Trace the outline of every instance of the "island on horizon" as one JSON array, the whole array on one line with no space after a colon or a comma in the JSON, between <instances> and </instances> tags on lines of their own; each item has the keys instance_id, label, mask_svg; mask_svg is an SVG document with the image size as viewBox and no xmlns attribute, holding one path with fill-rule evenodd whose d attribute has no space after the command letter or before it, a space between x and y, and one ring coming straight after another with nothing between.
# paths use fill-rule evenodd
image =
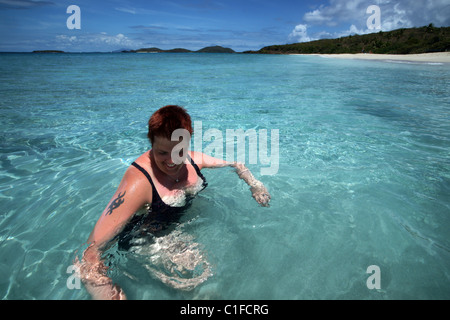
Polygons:
<instances>
[{"instance_id":1,"label":"island on horizon","mask_svg":"<svg viewBox=\"0 0 450 320\"><path fill-rule=\"evenodd\" d=\"M65 53L64 51L58 50L35 50L31 53Z\"/></svg>"},{"instance_id":2,"label":"island on horizon","mask_svg":"<svg viewBox=\"0 0 450 320\"><path fill-rule=\"evenodd\" d=\"M385 32L383 31L361 35L356 34L334 39L323 39L306 42L296 43L281 45L273 45L267 46L255 51L251 50L241 52L237 52L230 48L226 48L221 46L209 46L195 51L183 48L177 48L166 50L155 47L135 49L122 49L113 51L112 53L232 53L255 54L358 54L363 53L404 55L430 53L445 52L450 52L450 27L443 27L437 28L431 22L429 25L417 28L403 28ZM65 53L64 51L58 50L36 50L32 53Z\"/></svg>"},{"instance_id":3,"label":"island on horizon","mask_svg":"<svg viewBox=\"0 0 450 320\"><path fill-rule=\"evenodd\" d=\"M236 53L233 49L220 46L209 46L196 51L194 51L187 49L181 48L177 48L166 50L160 49L155 47L147 48L143 48L135 50L123 50L119 52L126 53Z\"/></svg>"},{"instance_id":4,"label":"island on horizon","mask_svg":"<svg viewBox=\"0 0 450 320\"><path fill-rule=\"evenodd\" d=\"M135 50L123 49L117 50L110 52L98 52L101 53L237 53L233 49L220 46L209 46L195 51L183 48L177 48L165 50L156 47L146 48L142 48ZM74 52L67 52L60 50L35 50L31 53L76 53ZM93 53L95 52L80 52L82 53Z\"/></svg>"},{"instance_id":5,"label":"island on horizon","mask_svg":"<svg viewBox=\"0 0 450 320\"><path fill-rule=\"evenodd\" d=\"M402 28L386 32L378 31L380 32L361 35L352 35L335 39L323 39L307 42L279 45L273 45L264 47L257 51L246 51L243 53L272 54L356 54L363 53L386 54L417 54L439 52L446 52L450 51L450 27L443 27L437 28L431 23L427 26L416 28Z\"/></svg>"}]
</instances>

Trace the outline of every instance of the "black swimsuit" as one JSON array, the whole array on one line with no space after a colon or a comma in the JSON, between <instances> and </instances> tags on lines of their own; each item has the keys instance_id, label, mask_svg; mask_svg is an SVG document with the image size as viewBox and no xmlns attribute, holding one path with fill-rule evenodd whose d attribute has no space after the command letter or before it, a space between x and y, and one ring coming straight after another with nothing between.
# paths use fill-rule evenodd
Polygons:
<instances>
[{"instance_id":1,"label":"black swimsuit","mask_svg":"<svg viewBox=\"0 0 450 320\"><path fill-rule=\"evenodd\" d=\"M133 162L132 165L142 172L146 176L150 183L152 187L152 202L151 206L148 210L150 214L150 212L159 212L161 213L169 211L176 211L184 209L189 205L193 197L189 197L188 201L187 201L185 206L181 207L173 207L165 203L161 198L148 172L143 168L135 162ZM203 180L202 189L206 188L207 184L205 177L201 174L199 167L195 163L189 155L188 158L190 162L196 171L197 175Z\"/></svg>"},{"instance_id":2,"label":"black swimsuit","mask_svg":"<svg viewBox=\"0 0 450 320\"><path fill-rule=\"evenodd\" d=\"M163 231L169 231L168 228L174 222L178 221L181 215L191 204L194 196L190 195L186 195L186 204L181 207L174 207L167 204L162 200L148 172L135 162L131 164L145 175L152 187L152 204L147 209L147 214L143 215L135 215L120 234L119 237L119 246L121 249L125 249L129 248L130 244L129 242L134 238L143 236L145 232L156 236L158 235ZM199 167L195 163L190 156L187 157L196 171L198 177L203 180L201 191L208 185L205 178L200 171Z\"/></svg>"}]
</instances>

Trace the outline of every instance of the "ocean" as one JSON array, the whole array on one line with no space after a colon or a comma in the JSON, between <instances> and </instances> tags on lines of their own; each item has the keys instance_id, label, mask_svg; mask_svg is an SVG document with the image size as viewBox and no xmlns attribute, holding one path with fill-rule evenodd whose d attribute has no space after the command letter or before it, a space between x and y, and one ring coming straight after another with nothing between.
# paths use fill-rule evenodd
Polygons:
<instances>
[{"instance_id":1,"label":"ocean","mask_svg":"<svg viewBox=\"0 0 450 320\"><path fill-rule=\"evenodd\" d=\"M149 271L154 258L141 259L112 247L105 257L111 278L124 289L129 299L244 299L256 300L351 299L374 300L411 299L450 299L450 65L385 61L365 61L325 58L318 56L182 53L138 54L12 54L0 54L0 123L1 127L0 180L0 297L5 300L82 300L91 298L84 287L79 286L70 269L75 257L80 255L97 220L111 198L128 166L151 146L146 138L148 117L163 105L175 104L185 107L197 125L195 134L204 152L223 143L223 157L230 141L226 130L267 133L267 157L244 144L246 166L267 186L272 198L269 207L260 207L251 196L248 186L229 168L201 170L209 184L197 197L178 223L172 239L195 249L210 268L210 277L191 290L179 290L168 285ZM212 140L208 133L221 133L224 139ZM259 142L264 142L264 135L258 135ZM269 174L260 169L273 168Z\"/></svg>"}]
</instances>

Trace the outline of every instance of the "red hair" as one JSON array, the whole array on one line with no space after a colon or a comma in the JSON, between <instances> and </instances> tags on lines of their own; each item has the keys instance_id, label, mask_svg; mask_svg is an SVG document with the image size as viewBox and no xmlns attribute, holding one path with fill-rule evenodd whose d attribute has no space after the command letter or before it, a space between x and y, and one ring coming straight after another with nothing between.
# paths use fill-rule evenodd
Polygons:
<instances>
[{"instance_id":1,"label":"red hair","mask_svg":"<svg viewBox=\"0 0 450 320\"><path fill-rule=\"evenodd\" d=\"M189 115L185 109L179 106L175 105L168 105L161 108L154 113L150 118L148 122L148 137L151 143L153 144L155 136L159 136L164 137L170 140L173 132L177 129L186 129L192 136L193 130L191 120Z\"/></svg>"}]
</instances>

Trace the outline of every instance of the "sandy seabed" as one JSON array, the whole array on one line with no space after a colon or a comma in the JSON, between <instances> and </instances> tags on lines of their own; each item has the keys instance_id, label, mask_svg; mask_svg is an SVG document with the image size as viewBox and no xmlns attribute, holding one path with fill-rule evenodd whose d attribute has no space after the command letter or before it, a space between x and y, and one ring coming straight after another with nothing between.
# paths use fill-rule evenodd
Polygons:
<instances>
[{"instance_id":1,"label":"sandy seabed","mask_svg":"<svg viewBox=\"0 0 450 320\"><path fill-rule=\"evenodd\" d=\"M355 59L370 60L383 60L404 61L417 62L440 63L450 63L450 52L440 52L436 53L412 54L401 55L403 54L362 54L364 53L356 54L313 54L315 55L327 58Z\"/></svg>"}]
</instances>

